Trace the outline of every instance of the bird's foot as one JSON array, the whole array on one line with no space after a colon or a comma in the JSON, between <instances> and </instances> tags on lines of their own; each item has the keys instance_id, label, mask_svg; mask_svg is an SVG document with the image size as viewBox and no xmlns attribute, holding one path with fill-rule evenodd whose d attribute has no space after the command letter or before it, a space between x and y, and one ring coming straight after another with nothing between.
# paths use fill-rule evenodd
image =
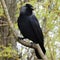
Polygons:
<instances>
[{"instance_id":1,"label":"bird's foot","mask_svg":"<svg viewBox=\"0 0 60 60\"><path fill-rule=\"evenodd\" d=\"M22 40L26 38L23 37L18 37L18 39Z\"/></svg>"}]
</instances>

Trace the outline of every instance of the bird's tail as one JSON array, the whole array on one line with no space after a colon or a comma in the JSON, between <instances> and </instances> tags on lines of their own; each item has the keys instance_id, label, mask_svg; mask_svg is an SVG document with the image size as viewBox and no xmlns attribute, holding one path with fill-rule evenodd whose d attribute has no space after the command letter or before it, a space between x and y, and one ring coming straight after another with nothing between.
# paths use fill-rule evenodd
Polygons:
<instances>
[{"instance_id":1,"label":"bird's tail","mask_svg":"<svg viewBox=\"0 0 60 60\"><path fill-rule=\"evenodd\" d=\"M38 59L42 59L37 50L35 48L35 53ZM44 54L46 53L46 51L43 45L39 44Z\"/></svg>"}]
</instances>

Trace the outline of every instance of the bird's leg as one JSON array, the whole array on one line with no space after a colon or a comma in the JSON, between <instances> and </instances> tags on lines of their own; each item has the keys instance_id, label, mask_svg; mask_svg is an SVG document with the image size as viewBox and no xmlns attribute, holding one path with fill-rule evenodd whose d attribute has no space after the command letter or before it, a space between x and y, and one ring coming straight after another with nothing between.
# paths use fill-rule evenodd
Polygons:
<instances>
[{"instance_id":1,"label":"bird's leg","mask_svg":"<svg viewBox=\"0 0 60 60\"><path fill-rule=\"evenodd\" d=\"M17 38L21 40L25 39L27 39L23 37L19 37Z\"/></svg>"},{"instance_id":2,"label":"bird's leg","mask_svg":"<svg viewBox=\"0 0 60 60\"><path fill-rule=\"evenodd\" d=\"M31 46L35 44L32 42L31 43L30 42Z\"/></svg>"}]
</instances>

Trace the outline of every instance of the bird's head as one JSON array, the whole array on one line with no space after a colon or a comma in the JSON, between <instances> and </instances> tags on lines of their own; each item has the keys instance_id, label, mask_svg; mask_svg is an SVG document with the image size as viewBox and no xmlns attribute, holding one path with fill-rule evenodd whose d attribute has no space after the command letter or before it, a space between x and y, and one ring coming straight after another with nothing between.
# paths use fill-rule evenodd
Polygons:
<instances>
[{"instance_id":1,"label":"bird's head","mask_svg":"<svg viewBox=\"0 0 60 60\"><path fill-rule=\"evenodd\" d=\"M34 10L32 5L31 4L27 4L24 6L22 6L20 13L23 14L27 15L31 15L33 11Z\"/></svg>"},{"instance_id":2,"label":"bird's head","mask_svg":"<svg viewBox=\"0 0 60 60\"><path fill-rule=\"evenodd\" d=\"M27 9L32 11L33 10L34 10L32 5L30 4L26 4L26 7Z\"/></svg>"}]
</instances>

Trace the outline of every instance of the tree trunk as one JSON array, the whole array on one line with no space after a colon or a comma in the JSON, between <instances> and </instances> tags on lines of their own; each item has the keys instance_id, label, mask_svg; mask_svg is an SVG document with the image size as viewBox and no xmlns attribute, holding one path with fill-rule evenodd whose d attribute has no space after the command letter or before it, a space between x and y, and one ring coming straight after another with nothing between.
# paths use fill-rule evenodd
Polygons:
<instances>
[{"instance_id":1,"label":"tree trunk","mask_svg":"<svg viewBox=\"0 0 60 60\"><path fill-rule=\"evenodd\" d=\"M15 17L17 5L16 2L17 4L16 0L5 0L5 2L7 6L9 14L11 18L12 22L15 22L17 18Z\"/></svg>"},{"instance_id":2,"label":"tree trunk","mask_svg":"<svg viewBox=\"0 0 60 60\"><path fill-rule=\"evenodd\" d=\"M16 0L5 0L8 10L10 16L13 23L16 21L15 12L16 14ZM13 46L14 50L16 47L16 41L14 37L12 35L10 41ZM10 30L9 35L12 34Z\"/></svg>"}]
</instances>

